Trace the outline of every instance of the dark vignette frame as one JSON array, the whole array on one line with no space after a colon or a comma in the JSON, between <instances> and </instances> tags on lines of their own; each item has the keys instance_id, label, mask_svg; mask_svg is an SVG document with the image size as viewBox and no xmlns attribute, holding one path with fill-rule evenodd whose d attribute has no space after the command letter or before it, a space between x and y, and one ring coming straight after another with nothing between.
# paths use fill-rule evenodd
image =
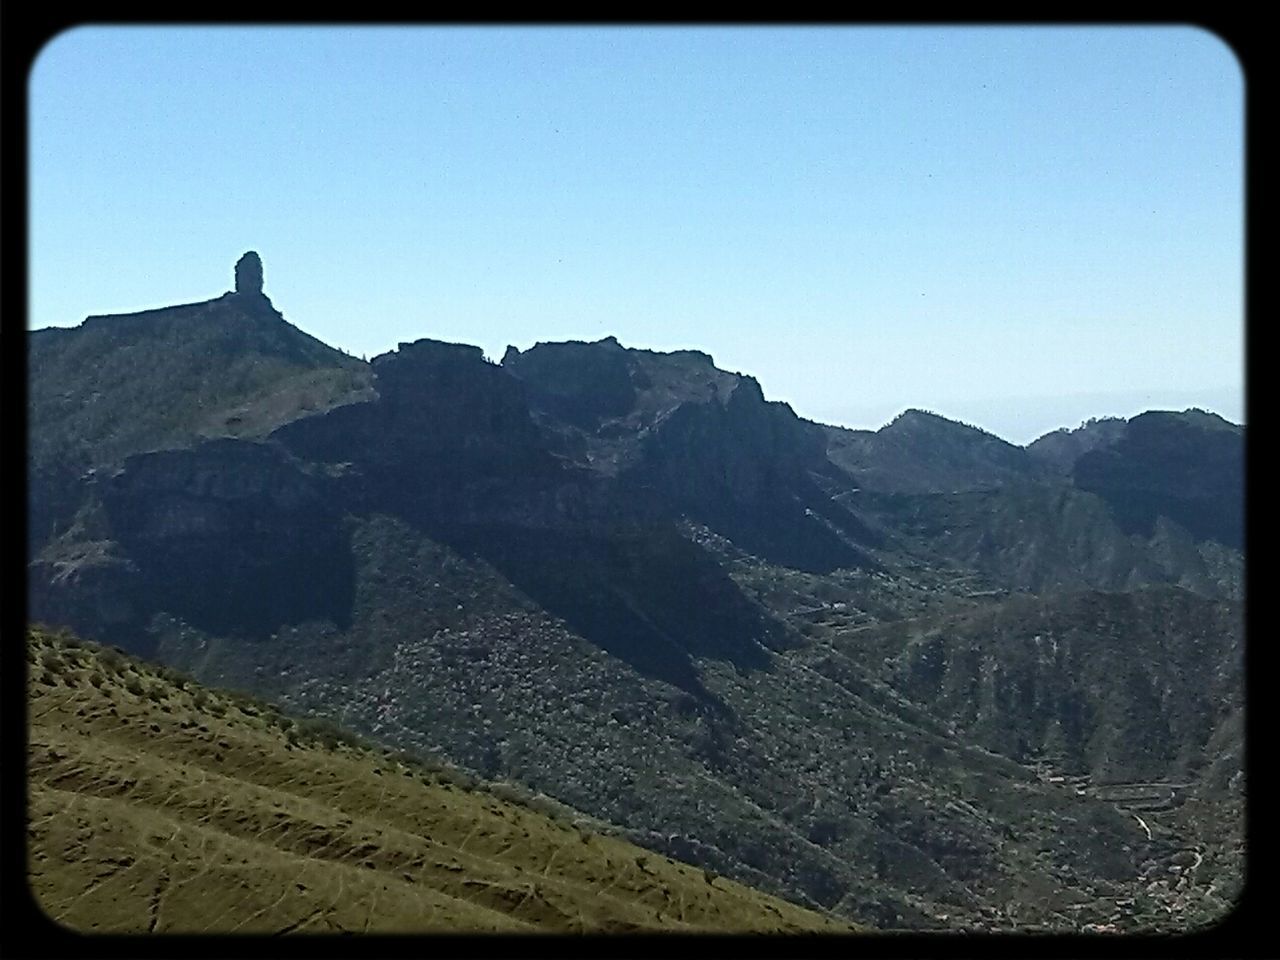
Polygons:
<instances>
[{"instance_id":1,"label":"dark vignette frame","mask_svg":"<svg viewBox=\"0 0 1280 960\"><path fill-rule=\"evenodd\" d=\"M413 956L434 952L511 955L544 948L555 954L650 954L672 945L760 955L963 956L1274 956L1274 925L1267 922L1266 867L1275 848L1275 829L1270 824L1271 790L1262 761L1265 692L1262 685L1275 654L1263 643L1246 644L1246 715L1245 766L1248 778L1246 883L1237 907L1217 926L1183 936L987 935L872 934L852 940L842 936L805 936L780 940L756 937L653 935L561 937L380 936L354 941L338 937L278 939L262 936L84 936L54 924L41 912L26 882L25 569L26 481L26 318L28 306L28 80L41 48L62 31L78 25L124 24L178 26L225 24L323 25L476 23L475 19L413 19L396 10L359 8L371 16L355 19L291 20L282 4L262 4L246 8L183 5L181 21L170 7L133 3L105 9L71 2L60 7L34 2L20 10L10 3L0 8L0 120L3 124L0 197L3 262L0 380L6 429L3 450L9 478L18 478L22 508L11 505L3 545L11 585L0 613L0 716L0 877L3 881L2 951L5 956L346 956L362 955ZM1260 22L1197 17L1114 21L1135 25L1189 23L1214 33L1234 51L1245 79L1245 315L1252 318L1256 218L1250 215L1259 204L1258 155L1253 92L1268 72ZM1250 419L1260 361L1254 348L1254 324L1246 320L1246 424ZM910 22L901 18L871 17L850 22L799 18L755 23L822 25ZM953 25L1025 24L1029 21L959 20L933 7L925 23ZM1253 484L1247 434L1245 554L1256 522L1250 523L1249 492ZM1107 19L1076 16L1045 22L1103 26ZM1246 625L1254 568L1245 560ZM602 22L589 20L505 21L506 25ZM680 23L667 17L627 21L654 24ZM700 18L693 22L712 25L735 22Z\"/></svg>"}]
</instances>

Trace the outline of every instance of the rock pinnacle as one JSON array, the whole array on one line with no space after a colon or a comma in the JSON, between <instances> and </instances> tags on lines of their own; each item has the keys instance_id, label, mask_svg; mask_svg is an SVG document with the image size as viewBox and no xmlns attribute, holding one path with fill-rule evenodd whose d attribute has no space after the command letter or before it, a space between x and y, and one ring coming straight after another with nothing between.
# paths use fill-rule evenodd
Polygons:
<instances>
[{"instance_id":1,"label":"rock pinnacle","mask_svg":"<svg viewBox=\"0 0 1280 960\"><path fill-rule=\"evenodd\" d=\"M235 266L235 290L236 294L257 295L262 295L263 285L263 269L261 259L255 251L247 251L237 262Z\"/></svg>"}]
</instances>

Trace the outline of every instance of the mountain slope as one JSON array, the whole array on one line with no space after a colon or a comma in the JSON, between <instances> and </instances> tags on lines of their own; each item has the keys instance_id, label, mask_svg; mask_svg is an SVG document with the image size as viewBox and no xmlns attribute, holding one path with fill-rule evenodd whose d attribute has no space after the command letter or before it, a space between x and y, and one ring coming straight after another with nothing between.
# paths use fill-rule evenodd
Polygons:
<instances>
[{"instance_id":1,"label":"mountain slope","mask_svg":"<svg viewBox=\"0 0 1280 960\"><path fill-rule=\"evenodd\" d=\"M1182 413L1151 411L1129 420L1123 436L1113 444L1088 451L1075 462L1072 473L1076 487L1100 495L1110 507L1118 525L1127 532L1150 536L1160 518L1167 518L1185 527L1197 541L1210 540L1234 550L1244 549L1244 508L1241 493L1244 483L1244 429L1203 411L1189 410Z\"/></svg>"},{"instance_id":2,"label":"mountain slope","mask_svg":"<svg viewBox=\"0 0 1280 960\"><path fill-rule=\"evenodd\" d=\"M1069 475L1078 459L1087 452L1112 445L1124 435L1127 422L1121 418L1093 418L1073 429L1061 428L1041 436L1027 446L1027 452L1035 459L1057 472Z\"/></svg>"},{"instance_id":3,"label":"mountain slope","mask_svg":"<svg viewBox=\"0 0 1280 960\"><path fill-rule=\"evenodd\" d=\"M899 556L916 564L929 566L954 565L980 575L989 588L1006 591L1126 590L1148 585L1176 584L1209 596L1240 598L1243 586L1243 558L1240 552L1212 541L1196 540L1186 528L1164 516L1155 516L1150 530L1129 532L1122 528L1109 503L1099 495L1062 483L1020 482L997 489L925 494L883 494L863 491L838 497L866 521L890 532Z\"/></svg>"},{"instance_id":4,"label":"mountain slope","mask_svg":"<svg viewBox=\"0 0 1280 960\"><path fill-rule=\"evenodd\" d=\"M331 348L286 322L264 295L232 292L209 301L123 315L90 317L77 327L38 330L28 333L28 418L29 538L37 544L67 527L78 506L78 482L85 471L115 465L132 453L190 444L198 438L216 436L258 436L309 410L319 410L366 395L371 377L366 364Z\"/></svg>"},{"instance_id":5,"label":"mountain slope","mask_svg":"<svg viewBox=\"0 0 1280 960\"><path fill-rule=\"evenodd\" d=\"M840 932L851 926L644 850L528 806L511 788L488 787L364 746L320 725L282 717L263 704L211 690L112 653L37 631L29 638L30 887L50 917L80 932L228 933L345 932L621 932L625 931Z\"/></svg>"},{"instance_id":6,"label":"mountain slope","mask_svg":"<svg viewBox=\"0 0 1280 960\"><path fill-rule=\"evenodd\" d=\"M905 411L877 432L824 426L828 455L832 462L851 475L861 489L890 493L946 493L964 490L991 489L1036 475L1039 467L1026 451L977 428L951 421L935 414L915 409Z\"/></svg>"},{"instance_id":7,"label":"mountain slope","mask_svg":"<svg viewBox=\"0 0 1280 960\"><path fill-rule=\"evenodd\" d=\"M229 293L209 301L124 315L88 317L79 327L38 330L28 334L31 453L39 461L74 438L92 467L114 462L131 453L189 441L193 436L256 436L305 410L329 406L364 388L370 382L366 364L338 352L287 323L264 296Z\"/></svg>"},{"instance_id":8,"label":"mountain slope","mask_svg":"<svg viewBox=\"0 0 1280 960\"><path fill-rule=\"evenodd\" d=\"M223 686L255 689L294 710L314 710L401 748L444 755L490 775L510 777L625 827L635 842L859 921L885 926L1003 928L1039 923L1068 928L1110 920L1113 903L1134 891L1141 861L1169 853L1167 836L1148 849L1136 824L1107 803L1039 782L1034 769L977 747L924 700L912 701L853 654L863 646L855 634L845 643L796 621L782 625L788 641L747 658L740 649L689 645L678 650L683 672L660 670L617 645L620 633L608 625L554 618L486 561L423 538L412 527L383 517L356 526L356 614L350 631L313 621L252 642L219 637L167 616L155 622L156 655ZM614 601L619 623L642 612L634 595ZM1147 912L1131 920L1136 928L1183 916Z\"/></svg>"},{"instance_id":9,"label":"mountain slope","mask_svg":"<svg viewBox=\"0 0 1280 960\"><path fill-rule=\"evenodd\" d=\"M540 345L491 364L477 347L420 339L374 359L372 389L346 402L292 416L252 437L174 438L169 449L140 451L73 483L74 522L33 545L28 566L30 613L191 671L203 681L259 693L291 709L314 711L402 749L440 754L491 776L510 776L626 829L633 840L790 898L884 926L1077 929L1092 921L1177 927L1222 907L1168 911L1116 906L1141 891L1141 864L1164 857L1170 837L1147 834L1108 798L1071 792L1040 777L1034 758L960 718L965 682L941 692L904 683L885 661L914 677L923 662L897 646L865 658L906 619L956 626L967 643L1054 691L1064 683L1024 668L1021 625L1038 616L1067 618L1061 634L1105 664L1132 631L1151 656L1199 641L1170 611L1196 604L1055 600L1053 593L1176 585L1212 598L1240 596L1243 554L1158 513L1151 532L1123 529L1105 492L1082 491L1071 476L986 433L917 412L862 440L800 419L748 377L719 370L705 353L627 350L615 341ZM1177 702L1146 688L1178 677L1146 674L1097 698L1113 715L1134 711L1128 731L1177 719ZM1228 724L1191 726L1168 741L1236 784L1240 758ZM1205 645L1202 672L1224 671L1223 698L1238 687L1235 626ZM1015 694L988 721L1040 743L1042 719ZM1209 813L1188 828L1216 864ZM1118 606L1113 630L1093 631L1090 608ZM1135 758L1107 748L1098 754L1132 767ZM1241 491L1219 490L1238 509Z\"/></svg>"},{"instance_id":10,"label":"mountain slope","mask_svg":"<svg viewBox=\"0 0 1280 960\"><path fill-rule=\"evenodd\" d=\"M1097 780L1188 780L1213 758L1207 752L1223 726L1234 723L1243 707L1243 615L1239 604L1209 600L1183 589L1150 588L1126 593L1085 592L1040 598L1019 595L1004 603L969 612L862 628L843 645L846 653L887 679L899 692L981 745L1016 759L1049 752L1069 773L1087 773Z\"/></svg>"}]
</instances>

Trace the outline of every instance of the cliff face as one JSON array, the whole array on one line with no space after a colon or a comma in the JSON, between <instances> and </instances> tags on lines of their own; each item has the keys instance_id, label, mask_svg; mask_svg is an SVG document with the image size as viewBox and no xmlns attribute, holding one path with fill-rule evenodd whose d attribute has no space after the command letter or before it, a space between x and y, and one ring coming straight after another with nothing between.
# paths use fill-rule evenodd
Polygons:
<instances>
[{"instance_id":1,"label":"cliff face","mask_svg":"<svg viewBox=\"0 0 1280 960\"><path fill-rule=\"evenodd\" d=\"M584 431L598 432L606 423L624 418L635 410L639 383L642 389L644 383L627 351L612 337L595 343L574 342L539 344L524 353L510 346L502 360L502 368L528 385L539 407L552 418Z\"/></svg>"},{"instance_id":2,"label":"cliff face","mask_svg":"<svg viewBox=\"0 0 1280 960\"><path fill-rule=\"evenodd\" d=\"M727 391L727 396L700 403L686 403L676 407L655 424L645 438L643 465L638 472L660 485L667 496L691 505L726 501L747 508L762 506L810 467L818 465L821 452L787 404L765 402L759 385L753 378L743 377Z\"/></svg>"},{"instance_id":3,"label":"cliff face","mask_svg":"<svg viewBox=\"0 0 1280 960\"><path fill-rule=\"evenodd\" d=\"M518 454L538 444L538 435L531 420L521 385L497 366L485 360L479 347L424 339L400 345L397 351L379 356L372 361L379 394L379 438L384 442L408 442L417 445L415 453L465 452L469 455L498 457L510 450Z\"/></svg>"},{"instance_id":4,"label":"cliff face","mask_svg":"<svg viewBox=\"0 0 1280 960\"><path fill-rule=\"evenodd\" d=\"M133 542L157 545L192 536L255 535L277 516L299 521L307 513L323 512L323 495L316 478L271 446L251 441L220 440L203 443L190 450L161 451L129 457L122 468L102 480L101 495L113 528Z\"/></svg>"},{"instance_id":5,"label":"cliff face","mask_svg":"<svg viewBox=\"0 0 1280 960\"><path fill-rule=\"evenodd\" d=\"M484 359L480 348L425 339L400 345L399 350L373 358L376 398L290 423L272 434L272 440L301 458L345 466L339 488L348 509L379 509L408 516L425 523L525 522L540 525L573 516L575 499L583 498L570 465L555 457L548 439L532 421L521 383Z\"/></svg>"},{"instance_id":6,"label":"cliff face","mask_svg":"<svg viewBox=\"0 0 1280 960\"><path fill-rule=\"evenodd\" d=\"M711 357L698 351L658 352L626 349L610 338L594 343L540 344L523 353L510 348L502 365L527 384L533 413L578 465L608 482L611 509L616 514L689 520L706 525L752 552L806 569L825 570L867 562L859 544L872 536L813 479L831 471L820 436L785 403L766 401L756 379L716 368Z\"/></svg>"},{"instance_id":7,"label":"cliff face","mask_svg":"<svg viewBox=\"0 0 1280 960\"><path fill-rule=\"evenodd\" d=\"M93 482L93 524L103 546L95 553L76 546L74 538L56 545L31 567L31 618L56 620L68 594L84 593L90 601L73 604L75 625L111 636L144 635L151 615L163 611L214 633L254 638L268 635L279 625L318 617L349 625L353 568L340 513L327 491L329 478L305 467L274 446L230 439L205 442L192 448L129 456L120 469Z\"/></svg>"}]
</instances>

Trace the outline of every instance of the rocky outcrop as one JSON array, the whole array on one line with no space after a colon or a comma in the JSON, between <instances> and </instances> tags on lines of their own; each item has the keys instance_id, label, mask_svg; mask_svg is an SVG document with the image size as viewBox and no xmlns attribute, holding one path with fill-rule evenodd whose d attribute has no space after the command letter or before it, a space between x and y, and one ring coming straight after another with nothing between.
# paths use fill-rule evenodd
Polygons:
<instances>
[{"instance_id":1,"label":"rocky outcrop","mask_svg":"<svg viewBox=\"0 0 1280 960\"><path fill-rule=\"evenodd\" d=\"M479 467L484 460L494 467L527 453L540 442L519 382L485 359L479 347L426 339L400 344L397 350L373 358L376 396L371 402L333 411L333 416L310 417L284 426L273 437L305 458L334 462L359 461L389 466L414 461L425 469Z\"/></svg>"},{"instance_id":2,"label":"rocky outcrop","mask_svg":"<svg viewBox=\"0 0 1280 960\"><path fill-rule=\"evenodd\" d=\"M248 296L260 296L263 292L263 266L259 255L253 251L247 251L237 262L235 266L235 285L234 289L237 294Z\"/></svg>"},{"instance_id":3,"label":"rocky outcrop","mask_svg":"<svg viewBox=\"0 0 1280 960\"><path fill-rule=\"evenodd\" d=\"M386 434L436 450L464 448L473 453L483 448L496 456L500 447L513 452L537 443L538 435L531 420L521 384L485 358L479 347L427 339L410 343L401 343L396 351L375 357L372 362L380 400L380 412Z\"/></svg>"},{"instance_id":4,"label":"rocky outcrop","mask_svg":"<svg viewBox=\"0 0 1280 960\"><path fill-rule=\"evenodd\" d=\"M742 376L724 395L699 403L685 402L663 417L642 437L642 456L622 478L638 497L656 496L670 512L702 524L754 555L798 569L827 572L837 568L863 566L870 561L861 548L874 538L854 515L830 497L814 480L827 469L819 439L785 403L765 401L757 381Z\"/></svg>"},{"instance_id":5,"label":"rocky outcrop","mask_svg":"<svg viewBox=\"0 0 1280 960\"><path fill-rule=\"evenodd\" d=\"M281 625L319 619L341 624L350 623L353 585L352 560L340 514L326 493L327 477L303 466L270 444L220 439L186 450L162 451L128 458L123 468L101 482L99 494L113 539L136 567L135 600L139 616L162 610L212 633L250 637L266 636Z\"/></svg>"},{"instance_id":6,"label":"rocky outcrop","mask_svg":"<svg viewBox=\"0 0 1280 960\"><path fill-rule=\"evenodd\" d=\"M537 526L577 519L589 497L572 467L554 456L549 441L531 418L522 383L488 360L477 347L422 338L372 360L377 398L293 422L273 433L272 439L303 459L346 465L338 487L346 510L383 510L431 526L471 523L517 523Z\"/></svg>"}]
</instances>

